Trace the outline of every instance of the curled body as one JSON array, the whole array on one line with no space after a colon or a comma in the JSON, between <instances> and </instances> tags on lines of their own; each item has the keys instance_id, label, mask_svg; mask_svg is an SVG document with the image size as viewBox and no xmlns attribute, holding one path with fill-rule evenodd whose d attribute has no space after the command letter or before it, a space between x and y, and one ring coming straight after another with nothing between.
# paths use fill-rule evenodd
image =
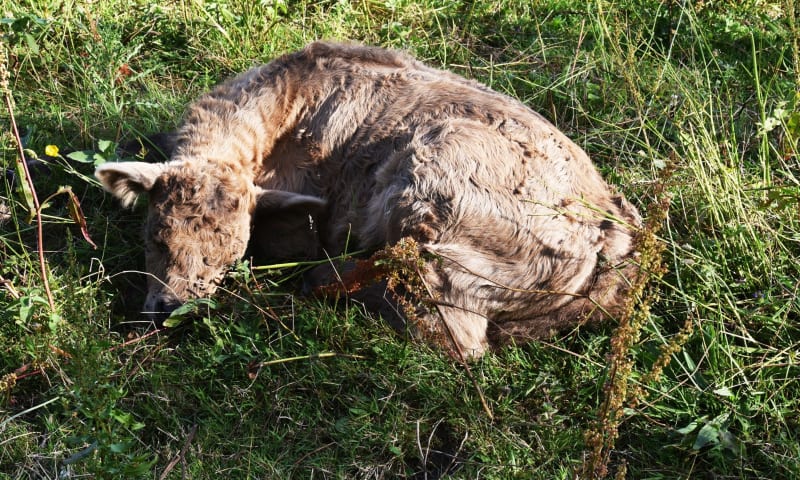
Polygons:
<instances>
[{"instance_id":1,"label":"curled body","mask_svg":"<svg viewBox=\"0 0 800 480\"><path fill-rule=\"evenodd\" d=\"M168 311L189 298L211 294L228 265L243 255L252 234L259 248L274 260L338 253L351 249L377 250L409 236L428 260L421 272L438 306L414 324L421 336L444 320L460 353L477 358L490 346L544 337L582 323L619 315L629 284L638 271L632 237L641 220L635 208L604 181L584 151L540 115L514 99L451 73L431 68L402 53L373 47L316 42L221 84L189 106L169 160L162 163L124 162L100 166L96 173L106 188L127 205L139 194L148 192L149 208L145 229L147 271L151 274L145 311Z\"/></svg>"}]
</instances>

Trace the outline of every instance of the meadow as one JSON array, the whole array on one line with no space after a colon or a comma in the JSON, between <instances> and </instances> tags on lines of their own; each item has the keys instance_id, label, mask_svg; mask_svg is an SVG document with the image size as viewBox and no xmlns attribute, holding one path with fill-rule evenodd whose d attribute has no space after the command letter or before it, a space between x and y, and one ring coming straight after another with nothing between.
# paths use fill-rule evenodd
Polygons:
<instances>
[{"instance_id":1,"label":"meadow","mask_svg":"<svg viewBox=\"0 0 800 480\"><path fill-rule=\"evenodd\" d=\"M793 0L656 1L376 0L142 1L0 0L0 113L3 177L0 181L0 479L122 478L505 479L631 478L800 479L800 47L800 9ZM428 64L478 80L542 113L589 153L607 180L647 214L640 238L647 281L636 287L626 316L596 328L581 328L546 341L505 348L468 365L396 333L355 303L336 305L297 295L303 264L257 265L245 260L233 266L219 294L188 306L159 331L140 314L145 282L141 226L145 208L121 209L91 175L96 165L121 158L118 147L151 133L174 129L188 102L221 80L318 39L349 40L405 50Z\"/></svg>"}]
</instances>

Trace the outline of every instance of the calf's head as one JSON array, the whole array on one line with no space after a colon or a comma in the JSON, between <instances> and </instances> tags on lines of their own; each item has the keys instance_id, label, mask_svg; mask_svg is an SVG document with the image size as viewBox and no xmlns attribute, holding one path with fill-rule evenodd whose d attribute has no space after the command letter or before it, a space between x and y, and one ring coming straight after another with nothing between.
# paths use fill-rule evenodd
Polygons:
<instances>
[{"instance_id":1,"label":"calf's head","mask_svg":"<svg viewBox=\"0 0 800 480\"><path fill-rule=\"evenodd\" d=\"M265 190L217 166L194 167L181 162L156 163L121 162L104 164L95 173L105 189L118 198L124 206L131 205L139 194L148 193L148 213L144 229L148 291L143 310L155 318L169 313L186 300L211 294L224 275L229 265L244 255L251 232L251 220L256 209L267 211L295 210L304 205L310 210L319 210L325 203L317 198L285 191Z\"/></svg>"}]
</instances>

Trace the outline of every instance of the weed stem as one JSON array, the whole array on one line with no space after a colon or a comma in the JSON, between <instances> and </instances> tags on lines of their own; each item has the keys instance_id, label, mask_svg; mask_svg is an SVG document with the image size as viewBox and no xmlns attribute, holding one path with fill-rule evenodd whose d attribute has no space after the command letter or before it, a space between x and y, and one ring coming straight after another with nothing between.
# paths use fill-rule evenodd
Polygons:
<instances>
[{"instance_id":1,"label":"weed stem","mask_svg":"<svg viewBox=\"0 0 800 480\"><path fill-rule=\"evenodd\" d=\"M9 121L18 151L18 157L17 161L21 163L25 178L31 193L35 212L37 228L37 250L41 275L43 284L47 297L50 313L55 312L55 303L50 289L47 270L46 261L44 257L43 242L43 233L41 213L41 209L28 167L22 143L14 116L13 101L9 84L8 77L7 63L8 58L5 49L0 49L2 57L0 60L0 89L2 89L5 103L9 116Z\"/></svg>"}]
</instances>

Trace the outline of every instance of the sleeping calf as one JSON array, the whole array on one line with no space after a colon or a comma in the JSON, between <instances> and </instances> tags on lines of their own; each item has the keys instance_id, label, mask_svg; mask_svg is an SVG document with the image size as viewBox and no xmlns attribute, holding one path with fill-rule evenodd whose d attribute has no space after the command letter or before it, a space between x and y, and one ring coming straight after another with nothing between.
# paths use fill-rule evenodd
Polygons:
<instances>
[{"instance_id":1,"label":"sleeping calf","mask_svg":"<svg viewBox=\"0 0 800 480\"><path fill-rule=\"evenodd\" d=\"M162 163L125 162L104 164L95 172L107 190L129 206L141 192L149 195L149 213L145 224L146 266L151 278L144 309L148 312L168 312L189 298L210 295L230 264L243 255L254 228L260 235L257 242L275 258L340 254L347 248L375 251L407 237L414 240L424 263L419 272L431 298L417 300L435 304L435 308L415 309L412 330L420 338L444 325L453 343L448 348L465 356L478 357L490 346L544 337L579 323L617 316L637 270L631 235L641 222L636 209L609 188L583 151L540 115L513 99L451 73L430 68L404 54L379 48L318 42L222 83L188 108L169 161Z\"/></svg>"}]
</instances>

